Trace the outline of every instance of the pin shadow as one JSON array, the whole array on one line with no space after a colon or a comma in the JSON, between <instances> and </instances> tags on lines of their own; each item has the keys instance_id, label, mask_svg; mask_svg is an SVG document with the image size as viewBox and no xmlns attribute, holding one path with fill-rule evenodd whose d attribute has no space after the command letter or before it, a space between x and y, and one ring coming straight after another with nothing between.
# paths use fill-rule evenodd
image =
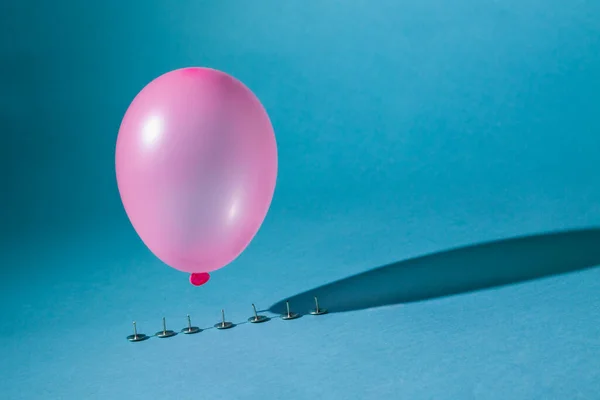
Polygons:
<instances>
[{"instance_id":1,"label":"pin shadow","mask_svg":"<svg viewBox=\"0 0 600 400\"><path fill-rule=\"evenodd\" d=\"M268 311L278 314L285 312L287 300L291 303L295 310L307 310L314 305L314 296L318 297L320 303L331 312L345 312L398 304L417 302L523 282L550 276L572 272L600 265L600 229L586 229L513 238L462 247L389 264L297 294L273 304Z\"/></svg>"}]
</instances>

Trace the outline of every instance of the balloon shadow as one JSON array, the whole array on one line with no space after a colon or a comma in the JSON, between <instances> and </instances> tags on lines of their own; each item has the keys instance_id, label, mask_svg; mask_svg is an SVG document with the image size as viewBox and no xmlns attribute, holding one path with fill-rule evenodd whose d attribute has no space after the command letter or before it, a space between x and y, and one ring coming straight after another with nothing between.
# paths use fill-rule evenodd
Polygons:
<instances>
[{"instance_id":1,"label":"balloon shadow","mask_svg":"<svg viewBox=\"0 0 600 400\"><path fill-rule=\"evenodd\" d=\"M416 302L523 282L536 279L580 270L600 265L600 229L587 229L514 238L468 246L392 263L297 294L273 304L268 310L278 314L284 314L288 300L296 311L314 308L314 297L318 297L320 305L332 312L345 312L398 304Z\"/></svg>"}]
</instances>

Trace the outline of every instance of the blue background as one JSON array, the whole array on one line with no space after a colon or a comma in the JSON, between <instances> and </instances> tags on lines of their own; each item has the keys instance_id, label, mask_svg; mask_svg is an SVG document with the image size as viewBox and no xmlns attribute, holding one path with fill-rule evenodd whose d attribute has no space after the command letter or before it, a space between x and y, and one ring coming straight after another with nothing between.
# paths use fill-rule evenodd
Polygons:
<instances>
[{"instance_id":1,"label":"blue background","mask_svg":"<svg viewBox=\"0 0 600 400\"><path fill-rule=\"evenodd\" d=\"M0 4L0 166L1 170L0 395L3 399L119 399L124 398L323 399L597 399L600 392L600 268L600 231L600 187L598 177L600 135L600 2L539 0L274 1L107 1L97 2L14 0ZM246 83L265 104L276 130L280 160L278 184L270 213L255 240L233 264L217 272L207 286L193 288L185 275L162 265L143 245L129 224L119 199L114 172L114 148L120 120L137 91L158 75L184 66L206 66L226 71ZM152 334L159 329L163 315L172 328L183 328L187 312L196 324L206 328L217 322L222 307L233 322L246 321L253 303L276 312L287 297L302 312L315 292L332 314L235 328L132 344L125 340L135 319L141 332ZM478 246L486 242L526 235L535 238Z\"/></svg>"}]
</instances>

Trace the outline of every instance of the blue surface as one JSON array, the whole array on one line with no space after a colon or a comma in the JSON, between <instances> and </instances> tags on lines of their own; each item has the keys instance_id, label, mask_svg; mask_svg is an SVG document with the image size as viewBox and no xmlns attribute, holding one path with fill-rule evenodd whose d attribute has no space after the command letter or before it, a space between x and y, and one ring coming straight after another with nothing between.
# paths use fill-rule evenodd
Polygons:
<instances>
[{"instance_id":1,"label":"blue surface","mask_svg":"<svg viewBox=\"0 0 600 400\"><path fill-rule=\"evenodd\" d=\"M600 392L600 275L596 227L600 226L600 187L597 176L600 141L600 3L591 1L422 1L220 2L110 1L55 4L31 1L5 3L0 10L2 160L0 320L0 397L4 399L112 399L131 398L312 399L597 399ZM121 208L114 175L114 146L120 120L130 100L148 81L170 69L199 64L223 70L244 81L265 104L277 132L281 170L272 209L254 242L233 264L217 272L207 286L191 288L185 275L161 265L140 242ZM234 323L250 317L252 302L265 309L289 297L303 303L314 288L323 295L323 306L345 312L256 325L244 324L228 331L208 330L199 334L132 344L125 340L135 319L141 332L151 334L159 330L163 315L173 328L183 328L187 312L201 328L214 325L222 307ZM395 266L356 278L358 274L395 262ZM518 237L508 245L494 241ZM360 301L351 302L349 287Z\"/></svg>"}]
</instances>

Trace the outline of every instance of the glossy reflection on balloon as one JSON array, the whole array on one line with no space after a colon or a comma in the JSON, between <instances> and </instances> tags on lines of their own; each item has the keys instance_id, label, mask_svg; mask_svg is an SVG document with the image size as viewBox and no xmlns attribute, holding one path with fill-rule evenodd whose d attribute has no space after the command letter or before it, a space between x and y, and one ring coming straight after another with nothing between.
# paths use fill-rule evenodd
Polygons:
<instances>
[{"instance_id":1,"label":"glossy reflection on balloon","mask_svg":"<svg viewBox=\"0 0 600 400\"><path fill-rule=\"evenodd\" d=\"M241 82L222 72L205 68L186 68L170 72L159 77L146 86L135 98L125 114L119 132L116 149L116 170L118 187L127 214L136 232L155 255L171 267L190 273L210 272L229 264L247 247L259 229L268 211L275 188L277 172L277 149L273 129L267 113L255 95Z\"/></svg>"}]
</instances>

